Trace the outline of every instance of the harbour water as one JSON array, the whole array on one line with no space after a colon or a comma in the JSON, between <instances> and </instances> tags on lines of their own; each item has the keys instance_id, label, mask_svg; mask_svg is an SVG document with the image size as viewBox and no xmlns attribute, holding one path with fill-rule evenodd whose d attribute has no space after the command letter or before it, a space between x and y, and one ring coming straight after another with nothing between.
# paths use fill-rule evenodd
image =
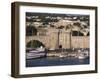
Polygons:
<instances>
[{"instance_id":1,"label":"harbour water","mask_svg":"<svg viewBox=\"0 0 100 80\"><path fill-rule=\"evenodd\" d=\"M61 57L63 58L59 57L45 57L43 58L31 59L27 59L26 62L26 67L35 67L48 66L55 66L68 65L76 65L89 64L89 58L81 59L69 57L65 58L67 57Z\"/></svg>"}]
</instances>

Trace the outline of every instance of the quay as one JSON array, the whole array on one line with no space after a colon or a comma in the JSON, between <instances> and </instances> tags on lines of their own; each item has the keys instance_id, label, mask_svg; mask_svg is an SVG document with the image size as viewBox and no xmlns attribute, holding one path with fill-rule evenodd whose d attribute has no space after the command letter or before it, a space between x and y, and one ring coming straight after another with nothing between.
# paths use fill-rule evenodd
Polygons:
<instances>
[{"instance_id":1,"label":"quay","mask_svg":"<svg viewBox=\"0 0 100 80\"><path fill-rule=\"evenodd\" d=\"M40 48L41 49L31 50L27 50L27 57L25 58L30 59L34 58L47 57L63 57L70 58L68 57L78 58L85 59L83 58L89 57L89 49L62 49L64 48L60 49L56 49L52 50L48 49L44 49Z\"/></svg>"},{"instance_id":2,"label":"quay","mask_svg":"<svg viewBox=\"0 0 100 80\"><path fill-rule=\"evenodd\" d=\"M66 50L62 49L64 50L60 50L58 51L56 50L48 51L46 56L49 57L72 57L76 58L80 56L80 55L84 57L88 57L89 55L89 51L87 50L82 50L84 51L80 50Z\"/></svg>"}]
</instances>

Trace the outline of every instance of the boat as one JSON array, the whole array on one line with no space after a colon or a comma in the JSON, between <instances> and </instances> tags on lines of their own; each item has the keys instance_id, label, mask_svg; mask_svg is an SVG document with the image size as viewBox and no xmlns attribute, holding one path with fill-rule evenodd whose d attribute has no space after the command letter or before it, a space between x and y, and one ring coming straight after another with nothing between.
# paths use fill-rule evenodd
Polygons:
<instances>
[{"instance_id":1,"label":"boat","mask_svg":"<svg viewBox=\"0 0 100 80\"><path fill-rule=\"evenodd\" d=\"M79 54L81 55L78 55L78 59L85 59L86 58L83 54Z\"/></svg>"},{"instance_id":2,"label":"boat","mask_svg":"<svg viewBox=\"0 0 100 80\"><path fill-rule=\"evenodd\" d=\"M89 51L86 50L81 53L83 54L87 57L89 57Z\"/></svg>"},{"instance_id":3,"label":"boat","mask_svg":"<svg viewBox=\"0 0 100 80\"><path fill-rule=\"evenodd\" d=\"M46 56L45 49L35 49L37 50L32 50L26 53L26 59L32 59L36 58L45 57Z\"/></svg>"},{"instance_id":4,"label":"boat","mask_svg":"<svg viewBox=\"0 0 100 80\"><path fill-rule=\"evenodd\" d=\"M65 56L61 55L59 55L60 58L61 56L61 58Z\"/></svg>"},{"instance_id":5,"label":"boat","mask_svg":"<svg viewBox=\"0 0 100 80\"><path fill-rule=\"evenodd\" d=\"M62 53L64 54L60 54L59 57L62 58L67 57L66 54Z\"/></svg>"},{"instance_id":6,"label":"boat","mask_svg":"<svg viewBox=\"0 0 100 80\"><path fill-rule=\"evenodd\" d=\"M77 55L78 59L84 59L88 57L89 57L89 51L87 50L78 50L78 53L80 54Z\"/></svg>"}]
</instances>

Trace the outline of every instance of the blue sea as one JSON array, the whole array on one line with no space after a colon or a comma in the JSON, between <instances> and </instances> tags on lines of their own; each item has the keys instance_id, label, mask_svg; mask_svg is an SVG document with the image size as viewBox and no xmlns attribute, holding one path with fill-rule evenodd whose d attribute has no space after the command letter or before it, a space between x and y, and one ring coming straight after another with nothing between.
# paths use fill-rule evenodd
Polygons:
<instances>
[{"instance_id":1,"label":"blue sea","mask_svg":"<svg viewBox=\"0 0 100 80\"><path fill-rule=\"evenodd\" d=\"M35 67L48 66L55 66L68 65L76 65L89 64L90 60L89 62L89 58L84 59L72 58L71 57L67 58L53 57L44 57L44 58L30 59L26 60L26 67Z\"/></svg>"}]
</instances>

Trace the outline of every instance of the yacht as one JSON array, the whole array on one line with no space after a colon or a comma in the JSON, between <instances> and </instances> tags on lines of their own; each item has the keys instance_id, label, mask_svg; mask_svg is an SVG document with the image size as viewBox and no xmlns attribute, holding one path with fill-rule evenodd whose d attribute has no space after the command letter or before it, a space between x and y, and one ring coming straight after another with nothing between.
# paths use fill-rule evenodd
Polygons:
<instances>
[{"instance_id":1,"label":"yacht","mask_svg":"<svg viewBox=\"0 0 100 80\"><path fill-rule=\"evenodd\" d=\"M26 53L26 59L32 59L36 58L45 57L46 56L45 49L37 48L39 49L33 50L32 50Z\"/></svg>"}]
</instances>

